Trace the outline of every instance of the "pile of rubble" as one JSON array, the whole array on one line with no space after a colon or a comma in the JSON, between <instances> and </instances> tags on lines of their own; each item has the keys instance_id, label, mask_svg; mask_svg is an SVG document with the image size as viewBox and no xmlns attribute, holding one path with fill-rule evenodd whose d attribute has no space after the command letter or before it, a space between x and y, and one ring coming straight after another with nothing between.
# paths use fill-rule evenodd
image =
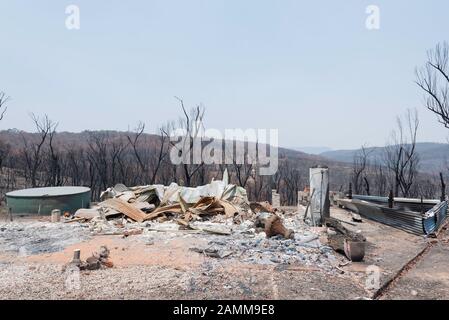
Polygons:
<instances>
[{"instance_id":1,"label":"pile of rubble","mask_svg":"<svg viewBox=\"0 0 449 320\"><path fill-rule=\"evenodd\" d=\"M217 235L213 235L209 236L207 244L201 247L190 248L191 250L214 258L236 257L240 262L253 264L270 265L298 265L316 267L330 271L341 263L341 259L334 255L334 250L320 241L320 231L313 230L294 218L283 218L284 224L289 227L287 230L295 230L294 236L287 238L281 235L276 235L271 237L267 237L265 231L258 232L251 221L247 221L234 228L233 236L224 238Z\"/></svg>"},{"instance_id":2,"label":"pile of rubble","mask_svg":"<svg viewBox=\"0 0 449 320\"><path fill-rule=\"evenodd\" d=\"M64 267L64 269L71 268L77 268L80 270L97 270L101 268L112 268L114 264L109 257L111 251L105 246L101 246L99 251L94 253L84 261L80 260L81 253L79 249L74 251L74 256L71 262Z\"/></svg>"},{"instance_id":3,"label":"pile of rubble","mask_svg":"<svg viewBox=\"0 0 449 320\"><path fill-rule=\"evenodd\" d=\"M173 219L184 225L193 220L208 218L215 215L223 214L227 217L234 217L245 210L240 207L248 203L245 189L228 183L226 179L222 181L213 181L209 184L195 188L182 187L173 182L170 186L156 185L139 186L129 188L120 184L106 190L100 196L102 202L90 209L81 209L76 213L75 218L91 219L97 216L101 216L106 218L122 214L135 221L140 222L151 220L161 222Z\"/></svg>"},{"instance_id":4,"label":"pile of rubble","mask_svg":"<svg viewBox=\"0 0 449 320\"><path fill-rule=\"evenodd\" d=\"M169 186L157 185L139 186L129 188L121 184L109 188L101 194L101 202L88 209L81 209L77 211L72 219L65 222L82 221L88 221L91 229L94 233L109 234L121 234L125 236L142 233L142 227L148 227L153 223L176 222L182 229L197 230L219 234L228 235L232 234L232 225L238 225L246 221L252 221L257 231L262 231L269 237L280 235L286 238L293 238L294 232L283 227L282 220L268 203L249 203L247 197L245 189L228 183L226 171L224 181L218 180L213 181L209 184L195 188L181 187L174 183ZM231 226L226 225L226 221L232 221Z\"/></svg>"},{"instance_id":5,"label":"pile of rubble","mask_svg":"<svg viewBox=\"0 0 449 320\"><path fill-rule=\"evenodd\" d=\"M104 191L101 195L101 202L88 209L81 209L64 222L85 222L93 235L108 235L137 236L147 244L182 237L199 238L189 249L193 252L218 259L235 258L244 263L282 265L297 265L315 267L329 271L339 271L339 265L346 262L342 256L334 255L335 247L320 242L320 236L327 235L326 228L318 230L309 226L296 214L289 215L274 208L267 202L249 203L245 189L228 183L226 171L223 180L216 180L206 185L195 188L182 187L174 183L169 186L153 185L130 187L119 184ZM101 253L85 263L77 262L81 269L103 266Z\"/></svg>"}]
</instances>

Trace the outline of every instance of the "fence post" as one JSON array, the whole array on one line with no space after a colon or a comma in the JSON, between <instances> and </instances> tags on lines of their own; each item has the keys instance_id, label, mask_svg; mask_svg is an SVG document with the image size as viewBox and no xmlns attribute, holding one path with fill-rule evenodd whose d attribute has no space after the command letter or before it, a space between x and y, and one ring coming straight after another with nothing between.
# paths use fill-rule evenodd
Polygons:
<instances>
[{"instance_id":1,"label":"fence post","mask_svg":"<svg viewBox=\"0 0 449 320\"><path fill-rule=\"evenodd\" d=\"M441 190L441 200L440 198L441 202L442 202L446 200L446 186L444 181L442 172L438 173L440 174Z\"/></svg>"},{"instance_id":2,"label":"fence post","mask_svg":"<svg viewBox=\"0 0 449 320\"><path fill-rule=\"evenodd\" d=\"M388 206L389 208L393 208L394 203L394 199L393 190L390 190L388 200Z\"/></svg>"},{"instance_id":3,"label":"fence post","mask_svg":"<svg viewBox=\"0 0 449 320\"><path fill-rule=\"evenodd\" d=\"M349 187L348 196L349 199L352 199L352 183L349 183Z\"/></svg>"}]
</instances>

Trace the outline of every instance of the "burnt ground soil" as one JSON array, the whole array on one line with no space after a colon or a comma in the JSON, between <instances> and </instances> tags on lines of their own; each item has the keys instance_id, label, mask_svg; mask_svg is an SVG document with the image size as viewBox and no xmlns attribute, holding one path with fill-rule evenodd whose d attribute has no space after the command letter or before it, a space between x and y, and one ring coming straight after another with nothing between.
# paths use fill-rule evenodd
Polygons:
<instances>
[{"instance_id":1,"label":"burnt ground soil","mask_svg":"<svg viewBox=\"0 0 449 320\"><path fill-rule=\"evenodd\" d=\"M449 272L447 268L449 264L449 232L446 228L439 237L439 240L432 244L428 250L414 262L410 266L406 271L397 278L386 293L380 299L408 299L429 300L445 300L449 299Z\"/></svg>"},{"instance_id":2,"label":"burnt ground soil","mask_svg":"<svg viewBox=\"0 0 449 320\"><path fill-rule=\"evenodd\" d=\"M0 299L245 299L370 299L378 295L378 289L395 279L382 294L382 299L449 299L449 273L445 270L449 260L447 234L429 249L427 253L409 270L398 277L399 271L426 248L431 240L364 219L362 223L344 225L355 231L360 230L367 238L366 256L363 263L353 262L339 268L338 272L330 272L310 266L275 264L265 265L240 261L238 257L218 259L188 250L194 245L198 245L201 239L189 237L183 234L166 239L162 238L148 244L137 236L124 237L117 235L80 237L77 241L58 241L58 248L49 252L30 252L0 251ZM110 256L114 264L113 268L73 273L63 269L71 259L74 249L80 249L83 260L102 245L106 245L111 251ZM332 208L331 216L350 223L351 215L343 209ZM374 288L370 286L372 277L366 270L375 265L380 272L379 283ZM304 207L284 209L303 215Z\"/></svg>"}]
</instances>

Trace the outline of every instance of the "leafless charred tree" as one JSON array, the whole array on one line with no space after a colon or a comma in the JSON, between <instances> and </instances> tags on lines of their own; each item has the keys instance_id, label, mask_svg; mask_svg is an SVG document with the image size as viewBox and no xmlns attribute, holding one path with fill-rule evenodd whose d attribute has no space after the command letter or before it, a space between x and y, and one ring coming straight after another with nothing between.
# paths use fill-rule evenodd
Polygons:
<instances>
[{"instance_id":1,"label":"leafless charred tree","mask_svg":"<svg viewBox=\"0 0 449 320\"><path fill-rule=\"evenodd\" d=\"M169 144L168 137L164 133L163 127L158 129L159 133L158 139L157 144L158 142L157 150L150 159L152 165L151 166L152 169L150 173L150 182L151 184L155 183L158 175L164 163L164 161L168 156L168 150Z\"/></svg>"},{"instance_id":2,"label":"leafless charred tree","mask_svg":"<svg viewBox=\"0 0 449 320\"><path fill-rule=\"evenodd\" d=\"M26 169L26 177L29 181L32 187L36 187L39 186L40 182L38 178L38 174L40 171L44 159L42 156L44 150L45 144L49 136L55 129L57 127L57 123L53 122L46 114L41 118L35 115L36 114L31 114L30 116L34 123L36 130L38 134L38 139L30 141L22 134L23 146L22 153L25 160Z\"/></svg>"},{"instance_id":3,"label":"leafless charred tree","mask_svg":"<svg viewBox=\"0 0 449 320\"><path fill-rule=\"evenodd\" d=\"M99 179L100 187L104 190L109 187L110 181L108 167L109 166L108 159L108 147L109 141L107 133L103 132L89 132L88 143L88 156L89 162L91 166L91 170L94 168ZM93 186L96 179L92 173L91 178L91 182Z\"/></svg>"},{"instance_id":4,"label":"leafless charred tree","mask_svg":"<svg viewBox=\"0 0 449 320\"><path fill-rule=\"evenodd\" d=\"M178 135L179 143L176 143L170 140L170 136L168 132L163 129L164 134L181 159L182 159L182 163L180 164L183 177L183 184L186 186L192 186L192 181L194 177L204 165L201 155L200 153L199 156L194 148L195 143L201 143L201 131L203 128L203 121L205 110L203 106L198 106L190 110L190 113L187 112L182 99L174 97L179 101L184 117L179 120L179 129L183 130L182 135ZM195 163L195 160L199 160L199 163ZM194 159L199 157L201 159Z\"/></svg>"},{"instance_id":5,"label":"leafless charred tree","mask_svg":"<svg viewBox=\"0 0 449 320\"><path fill-rule=\"evenodd\" d=\"M440 199L441 201L445 201L447 196L446 191L446 185L443 173L441 172L439 173L440 181Z\"/></svg>"},{"instance_id":6,"label":"leafless charred tree","mask_svg":"<svg viewBox=\"0 0 449 320\"><path fill-rule=\"evenodd\" d=\"M108 150L109 152L108 156L110 165L110 171L111 169L110 176L112 185L117 182L123 183L127 184L126 177L127 179L126 172L126 166L123 160L123 155L126 148L126 144L121 136L116 138L109 141L109 146Z\"/></svg>"},{"instance_id":7,"label":"leafless charred tree","mask_svg":"<svg viewBox=\"0 0 449 320\"><path fill-rule=\"evenodd\" d=\"M88 179L86 179L86 174L88 171L86 164L85 153L84 148L80 147L71 146L66 148L65 152L66 156L66 160L68 164L67 166L68 168L66 174L70 179L72 185L84 185L82 184L90 185Z\"/></svg>"},{"instance_id":8,"label":"leafless charred tree","mask_svg":"<svg viewBox=\"0 0 449 320\"><path fill-rule=\"evenodd\" d=\"M15 185L16 179L15 171L8 169L4 175L3 172L3 167L6 163L11 167L12 162L10 157L11 147L9 144L0 141L0 173L3 173L0 177L0 201L2 201L4 197L4 193L5 193L13 189ZM7 110L7 103L10 99L10 97L6 95L6 93L0 90L0 121L3 120Z\"/></svg>"},{"instance_id":9,"label":"leafless charred tree","mask_svg":"<svg viewBox=\"0 0 449 320\"><path fill-rule=\"evenodd\" d=\"M419 162L419 156L416 150L416 142L419 123L417 111L407 110L404 120L398 116L397 121L397 130L393 131L391 137L391 143L385 147L385 164L392 173L394 177L393 189L394 191L394 196L398 197L400 193L405 197L409 196L410 189L413 184L418 172Z\"/></svg>"},{"instance_id":10,"label":"leafless charred tree","mask_svg":"<svg viewBox=\"0 0 449 320\"><path fill-rule=\"evenodd\" d=\"M5 114L7 110L7 108L6 104L10 99L10 97L6 95L6 93L2 91L0 91L0 121L3 120Z\"/></svg>"},{"instance_id":11,"label":"leafless charred tree","mask_svg":"<svg viewBox=\"0 0 449 320\"><path fill-rule=\"evenodd\" d=\"M61 156L59 150L55 145L55 141L56 131L58 123L54 123L54 124L50 129L48 133L48 165L47 176L45 184L48 186L61 186L63 183L62 166L61 162L62 162Z\"/></svg>"},{"instance_id":12,"label":"leafless charred tree","mask_svg":"<svg viewBox=\"0 0 449 320\"><path fill-rule=\"evenodd\" d=\"M251 182L247 184L247 188L249 194L250 200L255 201L263 201L269 199L271 196L271 181L268 176L263 176L259 175L256 168L253 168L251 175Z\"/></svg>"},{"instance_id":13,"label":"leafless charred tree","mask_svg":"<svg viewBox=\"0 0 449 320\"><path fill-rule=\"evenodd\" d=\"M4 92L0 92L0 121L3 119L7 109L6 103L10 100L10 97L5 94ZM2 141L0 141L0 171L2 170L2 166L4 161L9 153L10 147L6 144L2 143Z\"/></svg>"},{"instance_id":14,"label":"leafless charred tree","mask_svg":"<svg viewBox=\"0 0 449 320\"><path fill-rule=\"evenodd\" d=\"M439 122L449 129L449 48L448 42L446 42L435 45L437 46L427 52L427 61L424 66L416 70L416 83L424 92L425 106L431 111L437 115Z\"/></svg>"},{"instance_id":15,"label":"leafless charred tree","mask_svg":"<svg viewBox=\"0 0 449 320\"><path fill-rule=\"evenodd\" d=\"M255 155L248 151L249 155L248 159L249 163L253 163L252 170L251 170L246 189L249 191L248 193L251 201L262 201L266 200L271 199L272 177L264 176L260 175L260 163L258 162L259 154L259 148L261 147L266 148L267 146L256 141L255 144Z\"/></svg>"},{"instance_id":16,"label":"leafless charred tree","mask_svg":"<svg viewBox=\"0 0 449 320\"><path fill-rule=\"evenodd\" d=\"M158 129L159 130L161 141L164 141L165 154L162 158L160 165L160 168L156 177L157 181L165 185L168 185L173 182L180 184L180 179L181 175L180 165L173 164L171 160L170 153L173 147L173 142L169 139L174 135L174 131L177 127L174 121L169 121Z\"/></svg>"},{"instance_id":17,"label":"leafless charred tree","mask_svg":"<svg viewBox=\"0 0 449 320\"><path fill-rule=\"evenodd\" d=\"M282 162L280 166L279 165L280 185L278 191L282 196L283 202L287 205L296 205L298 200L297 201L298 192L301 186L301 176L300 172L296 167L290 160L287 160Z\"/></svg>"},{"instance_id":18,"label":"leafless charred tree","mask_svg":"<svg viewBox=\"0 0 449 320\"><path fill-rule=\"evenodd\" d=\"M145 128L145 124L140 122L133 134L128 134L127 138L132 150L140 171L139 173L143 176L143 182L146 183L154 184L165 159L168 155L168 140L162 128L158 128L159 134L155 142L155 146L151 145L151 141L143 138Z\"/></svg>"},{"instance_id":19,"label":"leafless charred tree","mask_svg":"<svg viewBox=\"0 0 449 320\"><path fill-rule=\"evenodd\" d=\"M274 175L272 177L272 188L277 190L278 193L280 193L281 185L282 181L282 177L280 168L281 168L283 164L283 160L279 159L278 169Z\"/></svg>"},{"instance_id":20,"label":"leafless charred tree","mask_svg":"<svg viewBox=\"0 0 449 320\"><path fill-rule=\"evenodd\" d=\"M364 176L363 178L364 182L364 185L365 191L367 195L371 195L370 190L370 186L369 181L367 176Z\"/></svg>"},{"instance_id":21,"label":"leafless charred tree","mask_svg":"<svg viewBox=\"0 0 449 320\"><path fill-rule=\"evenodd\" d=\"M353 188L355 194L361 194L362 190L363 183L365 183L365 188L368 193L369 191L369 184L368 180L366 176L366 170L369 165L369 161L368 158L373 149L369 150L365 147L367 146L362 146L353 156L352 178Z\"/></svg>"},{"instance_id":22,"label":"leafless charred tree","mask_svg":"<svg viewBox=\"0 0 449 320\"><path fill-rule=\"evenodd\" d=\"M11 183L11 173L14 173L14 170L8 170L4 171L3 166L8 164L8 160L10 153L10 146L7 144L0 141L0 202L4 200L4 194L9 191L10 191Z\"/></svg>"},{"instance_id":23,"label":"leafless charred tree","mask_svg":"<svg viewBox=\"0 0 449 320\"><path fill-rule=\"evenodd\" d=\"M10 145L7 144L0 141L0 172L2 172L3 166L5 161L8 157L11 150L11 149Z\"/></svg>"},{"instance_id":24,"label":"leafless charred tree","mask_svg":"<svg viewBox=\"0 0 449 320\"><path fill-rule=\"evenodd\" d=\"M428 175L418 176L416 178L416 183L411 187L410 191L410 195L418 198L423 197L428 199L439 198L440 195L438 194L441 189L439 182L438 175L432 175Z\"/></svg>"},{"instance_id":25,"label":"leafless charred tree","mask_svg":"<svg viewBox=\"0 0 449 320\"><path fill-rule=\"evenodd\" d=\"M388 174L387 170L388 170L383 164L381 161L377 160L376 159L372 166L372 178L374 182L373 184L377 195L386 196L388 192L387 187L388 189Z\"/></svg>"},{"instance_id":26,"label":"leafless charred tree","mask_svg":"<svg viewBox=\"0 0 449 320\"><path fill-rule=\"evenodd\" d=\"M237 181L239 186L246 188L249 179L253 174L253 172L255 161L249 154L249 150L250 146L248 145L252 142L244 142L243 145L244 150L237 150L237 142L235 145L235 150L234 155L241 151L243 154L243 163L239 163L242 161L238 161L237 157L233 156L232 159L232 167L235 173ZM256 145L256 149L259 147Z\"/></svg>"},{"instance_id":27,"label":"leafless charred tree","mask_svg":"<svg viewBox=\"0 0 449 320\"><path fill-rule=\"evenodd\" d=\"M121 135L116 136L108 132L88 132L87 151L87 166L89 174L88 175L93 193L98 194L110 186L120 183L128 184L130 175L128 170L129 162L125 160L125 153L127 144Z\"/></svg>"},{"instance_id":28,"label":"leafless charred tree","mask_svg":"<svg viewBox=\"0 0 449 320\"><path fill-rule=\"evenodd\" d=\"M133 154L139 169L138 176L142 177L141 181L147 179L149 175L148 170L150 154L150 148L142 146L144 142L142 140L145 128L145 124L142 122L140 122L134 132L128 132L127 137L128 142L131 147Z\"/></svg>"}]
</instances>

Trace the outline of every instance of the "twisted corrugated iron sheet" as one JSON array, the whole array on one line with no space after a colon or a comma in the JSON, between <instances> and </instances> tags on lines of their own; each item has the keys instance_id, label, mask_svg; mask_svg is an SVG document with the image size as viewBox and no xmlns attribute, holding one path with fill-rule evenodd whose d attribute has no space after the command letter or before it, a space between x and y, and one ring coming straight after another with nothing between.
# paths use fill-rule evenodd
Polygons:
<instances>
[{"instance_id":1,"label":"twisted corrugated iron sheet","mask_svg":"<svg viewBox=\"0 0 449 320\"><path fill-rule=\"evenodd\" d=\"M448 201L429 200L398 198L394 198L394 208L388 208L388 198L384 197L353 195L353 200L342 199L341 204L351 210L356 212L365 217L379 222L405 231L411 233L421 235L428 235L437 232L441 226L447 219Z\"/></svg>"}]
</instances>

